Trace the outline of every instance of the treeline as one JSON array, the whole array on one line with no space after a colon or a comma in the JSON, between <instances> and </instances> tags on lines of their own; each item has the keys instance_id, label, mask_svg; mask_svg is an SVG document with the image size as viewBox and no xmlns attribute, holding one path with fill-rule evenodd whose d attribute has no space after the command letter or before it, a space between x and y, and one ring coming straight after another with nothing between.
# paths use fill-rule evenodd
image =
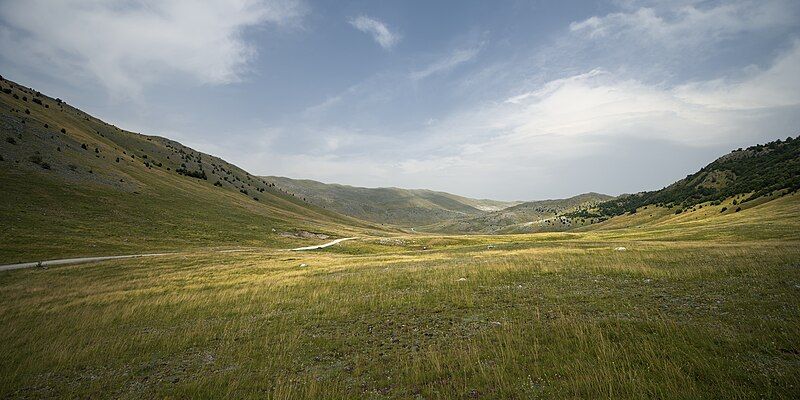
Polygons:
<instances>
[{"instance_id":1,"label":"treeline","mask_svg":"<svg viewBox=\"0 0 800 400\"><path fill-rule=\"evenodd\" d=\"M789 137L785 140L780 140L736 150L718 159L697 172L661 190L633 194L598 204L597 211L604 215L618 215L635 212L637 208L648 205L689 207L706 202L719 202L736 194L753 193L741 202L746 202L783 189L788 193L800 190L800 138Z\"/></svg>"}]
</instances>

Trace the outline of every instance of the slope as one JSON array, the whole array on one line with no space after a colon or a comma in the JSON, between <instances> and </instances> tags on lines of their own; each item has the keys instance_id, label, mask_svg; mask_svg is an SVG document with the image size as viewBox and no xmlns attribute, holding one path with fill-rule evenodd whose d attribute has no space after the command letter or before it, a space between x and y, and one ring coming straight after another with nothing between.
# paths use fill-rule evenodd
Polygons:
<instances>
[{"instance_id":1,"label":"slope","mask_svg":"<svg viewBox=\"0 0 800 400\"><path fill-rule=\"evenodd\" d=\"M377 227L306 203L223 160L194 150L169 139L128 132L93 117L61 101L3 79L0 83L0 191L0 262L14 262L50 258L183 249L210 246L258 246L287 247L339 235L353 236L365 232L376 232Z\"/></svg>"},{"instance_id":2,"label":"slope","mask_svg":"<svg viewBox=\"0 0 800 400\"><path fill-rule=\"evenodd\" d=\"M299 180L282 177L269 176L264 179L315 205L357 218L384 224L391 224L408 227L425 225L466 216L482 215L487 212L508 207L518 203L492 200L473 199L438 191L391 188L366 188L335 184L328 184L310 180Z\"/></svg>"},{"instance_id":3,"label":"slope","mask_svg":"<svg viewBox=\"0 0 800 400\"><path fill-rule=\"evenodd\" d=\"M527 233L531 232L565 230L570 227L557 218L560 214L584 207L591 207L601 202L612 198L612 196L596 193L585 193L565 199L555 199L525 202L505 209L481 215L433 224L418 229L424 231L454 233Z\"/></svg>"},{"instance_id":4,"label":"slope","mask_svg":"<svg viewBox=\"0 0 800 400\"><path fill-rule=\"evenodd\" d=\"M677 208L676 212L689 209L702 203L711 202L717 205L722 201L735 195L749 194L740 201L745 203L777 191L797 191L800 187L800 140L789 137L784 141L779 140L742 149L738 149L716 160L695 173L660 190L621 196L617 199L599 204L596 211L598 215L610 216L633 212L644 206L655 205Z\"/></svg>"}]
</instances>

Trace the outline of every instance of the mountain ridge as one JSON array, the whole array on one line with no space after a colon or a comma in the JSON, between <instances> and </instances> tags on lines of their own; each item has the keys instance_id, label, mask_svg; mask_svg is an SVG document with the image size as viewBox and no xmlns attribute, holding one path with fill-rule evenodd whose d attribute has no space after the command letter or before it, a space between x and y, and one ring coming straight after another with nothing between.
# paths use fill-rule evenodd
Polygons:
<instances>
[{"instance_id":1,"label":"mountain ridge","mask_svg":"<svg viewBox=\"0 0 800 400\"><path fill-rule=\"evenodd\" d=\"M334 183L325 183L308 179L297 179L275 176L264 176L262 178L277 185L315 205L361 219L378 223L410 227L429 224L467 215L479 215L493 209L501 209L519 203L484 199L475 199L440 191L425 189L408 189L393 187L368 188Z\"/></svg>"}]
</instances>

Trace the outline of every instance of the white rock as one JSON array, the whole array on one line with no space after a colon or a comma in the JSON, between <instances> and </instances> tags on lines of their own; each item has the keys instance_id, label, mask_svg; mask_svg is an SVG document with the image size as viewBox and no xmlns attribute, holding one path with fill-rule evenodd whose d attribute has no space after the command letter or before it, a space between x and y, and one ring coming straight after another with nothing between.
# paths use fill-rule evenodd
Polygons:
<instances>
[{"instance_id":1,"label":"white rock","mask_svg":"<svg viewBox=\"0 0 800 400\"><path fill-rule=\"evenodd\" d=\"M464 281L468 280L467 279L463 277L462 277L458 279L459 282Z\"/></svg>"},{"instance_id":2,"label":"white rock","mask_svg":"<svg viewBox=\"0 0 800 400\"><path fill-rule=\"evenodd\" d=\"M301 267L306 267L309 265L305 263L302 263L298 266Z\"/></svg>"},{"instance_id":3,"label":"white rock","mask_svg":"<svg viewBox=\"0 0 800 400\"><path fill-rule=\"evenodd\" d=\"M628 250L624 247L617 247L613 250L618 251L625 251Z\"/></svg>"}]
</instances>

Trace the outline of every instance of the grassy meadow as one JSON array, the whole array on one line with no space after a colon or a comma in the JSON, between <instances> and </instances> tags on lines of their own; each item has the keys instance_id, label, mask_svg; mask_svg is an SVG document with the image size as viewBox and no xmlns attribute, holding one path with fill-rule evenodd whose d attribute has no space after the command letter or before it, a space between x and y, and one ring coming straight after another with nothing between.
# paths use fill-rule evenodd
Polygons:
<instances>
[{"instance_id":1,"label":"grassy meadow","mask_svg":"<svg viewBox=\"0 0 800 400\"><path fill-rule=\"evenodd\" d=\"M800 216L796 196L788 196L732 214L718 213L697 220L681 214L667 223L640 212L620 228L584 232L494 236L447 236L413 235L387 238L367 237L318 251L298 253L269 249L254 249L224 253L214 250L197 250L169 256L0 273L0 398L366 398L371 399L404 398L797 398L800 394Z\"/></svg>"}]
</instances>

